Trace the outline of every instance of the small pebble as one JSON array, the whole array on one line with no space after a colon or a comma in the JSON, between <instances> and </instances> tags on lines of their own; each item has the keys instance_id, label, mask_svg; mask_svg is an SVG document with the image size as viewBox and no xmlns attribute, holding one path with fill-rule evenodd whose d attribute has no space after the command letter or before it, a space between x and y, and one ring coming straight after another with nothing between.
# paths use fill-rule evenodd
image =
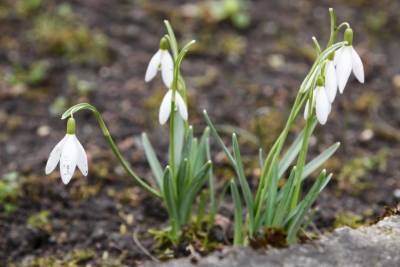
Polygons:
<instances>
[{"instance_id":1,"label":"small pebble","mask_svg":"<svg viewBox=\"0 0 400 267\"><path fill-rule=\"evenodd\" d=\"M393 193L394 197L400 199L400 189L395 189Z\"/></svg>"},{"instance_id":2,"label":"small pebble","mask_svg":"<svg viewBox=\"0 0 400 267\"><path fill-rule=\"evenodd\" d=\"M374 135L374 132L370 129L366 129L361 132L360 137L361 141L368 141L372 139Z\"/></svg>"},{"instance_id":3,"label":"small pebble","mask_svg":"<svg viewBox=\"0 0 400 267\"><path fill-rule=\"evenodd\" d=\"M42 137L48 136L50 133L50 127L46 125L42 125L44 126L40 126L37 130L37 134Z\"/></svg>"}]
</instances>

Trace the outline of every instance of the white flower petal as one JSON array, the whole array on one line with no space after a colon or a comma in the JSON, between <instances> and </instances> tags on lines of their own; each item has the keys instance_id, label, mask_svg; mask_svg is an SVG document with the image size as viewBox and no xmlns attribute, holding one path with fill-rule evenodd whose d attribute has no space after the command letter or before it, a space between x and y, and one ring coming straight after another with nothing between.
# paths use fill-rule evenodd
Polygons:
<instances>
[{"instance_id":1,"label":"white flower petal","mask_svg":"<svg viewBox=\"0 0 400 267\"><path fill-rule=\"evenodd\" d=\"M67 135L67 138L65 142L64 146L62 150L60 162L60 171L62 180L64 184L68 184L72 177L76 168L78 156L76 143L74 137L74 135Z\"/></svg>"},{"instance_id":2,"label":"white flower petal","mask_svg":"<svg viewBox=\"0 0 400 267\"><path fill-rule=\"evenodd\" d=\"M58 163L60 160L62 150L66 139L67 139L67 135L63 137L61 141L59 141L50 153L46 164L45 171L46 175L50 174L56 167Z\"/></svg>"},{"instance_id":3,"label":"white flower petal","mask_svg":"<svg viewBox=\"0 0 400 267\"><path fill-rule=\"evenodd\" d=\"M328 116L331 110L331 105L325 90L323 87L318 87L316 90L316 99L315 97L316 105L316 113L318 121L323 125L326 123Z\"/></svg>"},{"instance_id":4,"label":"white flower petal","mask_svg":"<svg viewBox=\"0 0 400 267\"><path fill-rule=\"evenodd\" d=\"M172 90L168 90L168 91L165 95L160 106L159 115L159 122L162 126L167 121L170 115L171 111L171 110Z\"/></svg>"},{"instance_id":5,"label":"white flower petal","mask_svg":"<svg viewBox=\"0 0 400 267\"><path fill-rule=\"evenodd\" d=\"M342 50L337 61L336 70L338 86L340 93L343 93L345 87L351 73L352 67L352 58L351 49L353 49L349 46L345 46Z\"/></svg>"},{"instance_id":6,"label":"white flower petal","mask_svg":"<svg viewBox=\"0 0 400 267\"><path fill-rule=\"evenodd\" d=\"M353 47L351 47L352 61L352 66L353 72L355 76L360 83L364 83L364 71L363 64L360 57L356 51Z\"/></svg>"},{"instance_id":7,"label":"white flower petal","mask_svg":"<svg viewBox=\"0 0 400 267\"><path fill-rule=\"evenodd\" d=\"M338 84L337 86L336 76L336 72L333 61L329 60L328 61L325 66L325 86L327 95L330 102L333 103L334 100L336 96L337 90Z\"/></svg>"},{"instance_id":8,"label":"white flower petal","mask_svg":"<svg viewBox=\"0 0 400 267\"><path fill-rule=\"evenodd\" d=\"M176 90L175 95L175 101L178 108L178 110L181 116L184 120L187 120L188 118L188 114L185 102L180 94Z\"/></svg>"},{"instance_id":9,"label":"white flower petal","mask_svg":"<svg viewBox=\"0 0 400 267\"><path fill-rule=\"evenodd\" d=\"M333 62L336 67L339 58L344 48L345 47L343 47L339 48L339 49L335 51L335 53L333 61Z\"/></svg>"},{"instance_id":10,"label":"white flower petal","mask_svg":"<svg viewBox=\"0 0 400 267\"><path fill-rule=\"evenodd\" d=\"M79 141L75 135L74 136L74 137L77 149L77 165L83 175L86 176L88 175L88 162L86 153L82 145Z\"/></svg>"},{"instance_id":11,"label":"white flower petal","mask_svg":"<svg viewBox=\"0 0 400 267\"><path fill-rule=\"evenodd\" d=\"M167 88L171 88L173 79L173 70L174 66L173 60L170 54L167 50L163 51L162 50L161 63L161 72L163 81Z\"/></svg>"},{"instance_id":12,"label":"white flower petal","mask_svg":"<svg viewBox=\"0 0 400 267\"><path fill-rule=\"evenodd\" d=\"M153 79L156 75L161 62L162 51L160 50L158 50L153 56L150 61L147 68L145 76L145 82L148 82Z\"/></svg>"}]
</instances>

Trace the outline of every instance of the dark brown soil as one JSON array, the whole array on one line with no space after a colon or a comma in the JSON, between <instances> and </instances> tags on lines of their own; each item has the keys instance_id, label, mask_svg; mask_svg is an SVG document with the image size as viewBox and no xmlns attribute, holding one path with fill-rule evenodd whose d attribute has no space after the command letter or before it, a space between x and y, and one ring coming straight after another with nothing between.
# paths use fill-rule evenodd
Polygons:
<instances>
[{"instance_id":1,"label":"dark brown soil","mask_svg":"<svg viewBox=\"0 0 400 267\"><path fill-rule=\"evenodd\" d=\"M14 0L0 4L0 72L3 79L0 85L0 179L16 172L20 189L16 200L17 210L10 214L0 212L0 266L14 263L30 266L35 258L43 261L58 260L60 265L75 257L78 265L90 264L107 266L135 265L149 258L139 245L153 253L154 243L147 233L149 228L160 229L167 225L167 215L161 204L145 194L127 178L104 141L94 118L86 112L77 115L78 136L89 154L89 178L76 175L68 186L64 186L56 173L44 177L44 167L49 152L65 133L65 122L59 119L60 112L70 105L80 102L90 102L99 109L123 153L141 175L150 178L150 172L139 143L140 133L146 131L164 159L167 151L168 129L157 124L158 105L165 90L160 79L146 85L143 80L147 62L157 48L159 39L165 31L161 19L170 19L180 40L197 39L199 44L183 65L183 74L189 87L190 121L198 131L205 125L200 112L206 108L215 122L242 128L252 133L267 149L280 129L299 86L313 60L311 36L315 35L323 43L327 40L329 27L328 1L250 1L251 25L246 29L238 30L228 22L213 23L207 20L188 18L182 15L188 1L110 1L104 0L68 1L77 23L87 26L90 31L104 34L108 40L106 47L89 60L73 60L64 53L55 52L32 40L32 29L35 19L44 12L54 12L63 1L47 0L45 6L26 16L13 12L2 16ZM355 226L372 220L384 212L384 206L395 206L400 196L399 164L400 156L400 56L398 52L400 31L399 1L376 1L352 0L334 2L339 21L349 21L355 32L354 43L363 60L366 72L366 82L363 86L352 79L345 91L336 101L327 125L318 128L312 142L312 153L315 154L339 140L343 145L325 167L335 175L333 181L321 195L315 208L315 224L323 232L341 224ZM47 74L40 81L12 83L9 79L19 65L26 69L39 60L47 63ZM251 166L257 152L257 146L241 135L244 158ZM73 79L91 84L92 90L86 91L74 83ZM217 172L219 181L231 178L221 168ZM216 170L224 165L219 157L215 157ZM41 213L45 219L40 223L32 223ZM134 231L138 233L139 246L133 237Z\"/></svg>"}]
</instances>

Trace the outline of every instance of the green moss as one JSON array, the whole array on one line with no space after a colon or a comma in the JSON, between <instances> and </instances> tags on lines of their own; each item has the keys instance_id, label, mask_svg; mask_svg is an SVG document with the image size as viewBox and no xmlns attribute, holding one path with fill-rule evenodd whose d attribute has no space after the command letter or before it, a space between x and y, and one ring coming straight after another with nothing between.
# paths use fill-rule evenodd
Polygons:
<instances>
[{"instance_id":1,"label":"green moss","mask_svg":"<svg viewBox=\"0 0 400 267\"><path fill-rule=\"evenodd\" d=\"M363 222L363 217L360 215L355 214L351 212L340 212L340 213L336 215L336 219L334 223L334 228L346 226L353 228L357 228L363 225L362 220Z\"/></svg>"},{"instance_id":2,"label":"green moss","mask_svg":"<svg viewBox=\"0 0 400 267\"><path fill-rule=\"evenodd\" d=\"M51 10L40 15L34 19L33 28L30 34L31 38L35 41L41 51L55 55L63 56L73 62L80 63L97 63L106 61L108 57L107 47L108 41L107 37L97 30L92 30L84 24L80 23L78 18L72 11L71 7L67 4L60 4L55 11Z\"/></svg>"},{"instance_id":3,"label":"green moss","mask_svg":"<svg viewBox=\"0 0 400 267\"><path fill-rule=\"evenodd\" d=\"M38 229L43 231L50 232L52 228L51 224L49 220L50 212L46 210L43 210L36 214L30 216L27 220L27 224L31 227L35 229Z\"/></svg>"},{"instance_id":4,"label":"green moss","mask_svg":"<svg viewBox=\"0 0 400 267\"><path fill-rule=\"evenodd\" d=\"M47 62L43 61L34 62L27 67L23 67L22 65L18 64L14 65L12 72L6 76L6 80L10 85L14 86L18 85L29 86L35 86L41 83L46 80L48 71L48 66Z\"/></svg>"},{"instance_id":5,"label":"green moss","mask_svg":"<svg viewBox=\"0 0 400 267\"><path fill-rule=\"evenodd\" d=\"M20 184L18 180L18 173L14 172L13 172L3 176L3 177L0 181L0 212L5 212L3 213L9 214L13 212L17 209L17 201L20 191Z\"/></svg>"},{"instance_id":6,"label":"green moss","mask_svg":"<svg viewBox=\"0 0 400 267\"><path fill-rule=\"evenodd\" d=\"M364 156L355 158L348 163L344 165L337 178L338 184L339 189L346 192L351 193L356 195L361 193L364 190L369 187L369 183L365 179L368 174L369 173L375 170L380 171L384 171L386 168L388 151L386 149L382 149L374 155L368 156Z\"/></svg>"},{"instance_id":7,"label":"green moss","mask_svg":"<svg viewBox=\"0 0 400 267\"><path fill-rule=\"evenodd\" d=\"M21 16L26 17L24 16L29 16L37 12L41 8L44 3L45 0L16 0L14 3L15 6L15 10L18 15Z\"/></svg>"}]
</instances>

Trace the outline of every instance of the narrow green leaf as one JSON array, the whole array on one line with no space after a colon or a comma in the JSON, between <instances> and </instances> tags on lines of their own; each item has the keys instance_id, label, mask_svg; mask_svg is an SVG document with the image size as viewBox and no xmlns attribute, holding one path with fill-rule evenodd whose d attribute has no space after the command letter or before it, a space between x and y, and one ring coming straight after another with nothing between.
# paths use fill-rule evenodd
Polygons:
<instances>
[{"instance_id":1,"label":"narrow green leaf","mask_svg":"<svg viewBox=\"0 0 400 267\"><path fill-rule=\"evenodd\" d=\"M207 123L210 128L211 132L216 140L223 150L231 164L234 166L236 165L236 162L234 158L227 147L225 145L222 139L219 135L210 119L205 109L203 112L203 114L205 119Z\"/></svg>"},{"instance_id":2,"label":"narrow green leaf","mask_svg":"<svg viewBox=\"0 0 400 267\"><path fill-rule=\"evenodd\" d=\"M147 160L148 161L157 184L159 189L162 190L163 186L163 174L162 167L150 142L148 138L146 133L142 133L142 142Z\"/></svg>"},{"instance_id":3,"label":"narrow green leaf","mask_svg":"<svg viewBox=\"0 0 400 267\"><path fill-rule=\"evenodd\" d=\"M253 207L254 207L253 203L253 199L251 191L249 185L245 176L241 158L240 150L237 138L235 133L233 134L232 135L232 141L235 160L237 162L236 167L236 171L243 194L246 204L250 218L248 219L252 220L253 214Z\"/></svg>"},{"instance_id":4,"label":"narrow green leaf","mask_svg":"<svg viewBox=\"0 0 400 267\"><path fill-rule=\"evenodd\" d=\"M339 147L341 142L337 142L324 151L307 164L305 165L302 177L303 181L306 178L323 164L334 154Z\"/></svg>"},{"instance_id":5,"label":"narrow green leaf","mask_svg":"<svg viewBox=\"0 0 400 267\"><path fill-rule=\"evenodd\" d=\"M189 174L189 166L188 159L186 158L184 158L181 163L178 170L177 177L177 199L178 203L180 203L183 196L181 195L184 193L186 186L186 180L189 179L190 179Z\"/></svg>"},{"instance_id":6,"label":"narrow green leaf","mask_svg":"<svg viewBox=\"0 0 400 267\"><path fill-rule=\"evenodd\" d=\"M163 179L164 181L163 186L164 184L163 190L165 203L168 211L171 222L171 225L175 225L175 226L179 227L180 223L179 222L178 212L178 208L175 196L174 195L174 190L169 166L167 166L165 170Z\"/></svg>"},{"instance_id":7,"label":"narrow green leaf","mask_svg":"<svg viewBox=\"0 0 400 267\"><path fill-rule=\"evenodd\" d=\"M281 177L286 171L293 162L299 153L302 145L302 142L304 138L304 128L299 134L283 156L279 163L279 167L278 176ZM316 118L312 123L311 129L310 132L313 132L317 124Z\"/></svg>"},{"instance_id":8,"label":"narrow green leaf","mask_svg":"<svg viewBox=\"0 0 400 267\"><path fill-rule=\"evenodd\" d=\"M287 238L289 243L292 243L296 241L297 235L298 232L304 222L305 216L319 195L322 190L327 184L331 180L332 175L326 175L326 171L323 170L303 200L299 204L293 212L294 214L290 221L288 232L288 236Z\"/></svg>"},{"instance_id":9,"label":"narrow green leaf","mask_svg":"<svg viewBox=\"0 0 400 267\"><path fill-rule=\"evenodd\" d=\"M197 172L204 163L206 161L207 151L207 147L209 146L208 142L209 134L209 128L207 127L204 131L200 139L199 143L198 148L195 155L193 165L193 172Z\"/></svg>"},{"instance_id":10,"label":"narrow green leaf","mask_svg":"<svg viewBox=\"0 0 400 267\"><path fill-rule=\"evenodd\" d=\"M265 222L264 222L267 227L270 227L272 224L273 218L275 211L276 198L277 194L278 186L278 178L279 180L277 167L275 164L272 170L272 175L269 180L269 182L267 186L268 189L267 202L265 214Z\"/></svg>"},{"instance_id":11,"label":"narrow green leaf","mask_svg":"<svg viewBox=\"0 0 400 267\"><path fill-rule=\"evenodd\" d=\"M289 177L282 189L280 191L277 198L278 205L277 206L276 212L273 219L272 226L281 227L284 219L287 214L289 214L290 210L290 206L291 200L293 197L293 193L295 188L294 183L295 185L295 179L296 167L293 167L292 169Z\"/></svg>"},{"instance_id":12,"label":"narrow green leaf","mask_svg":"<svg viewBox=\"0 0 400 267\"><path fill-rule=\"evenodd\" d=\"M238 246L243 244L243 227L242 210L240 197L239 192L236 185L233 180L231 180L230 185L231 194L233 199L234 205L234 246Z\"/></svg>"},{"instance_id":13,"label":"narrow green leaf","mask_svg":"<svg viewBox=\"0 0 400 267\"><path fill-rule=\"evenodd\" d=\"M208 162L204 164L204 165L194 177L188 188L183 192L181 200L179 214L180 212L180 217L182 222L187 222L190 218L190 214L193 203L197 194L202 187L207 181L208 176L207 175L209 170L211 166L211 162Z\"/></svg>"}]
</instances>

